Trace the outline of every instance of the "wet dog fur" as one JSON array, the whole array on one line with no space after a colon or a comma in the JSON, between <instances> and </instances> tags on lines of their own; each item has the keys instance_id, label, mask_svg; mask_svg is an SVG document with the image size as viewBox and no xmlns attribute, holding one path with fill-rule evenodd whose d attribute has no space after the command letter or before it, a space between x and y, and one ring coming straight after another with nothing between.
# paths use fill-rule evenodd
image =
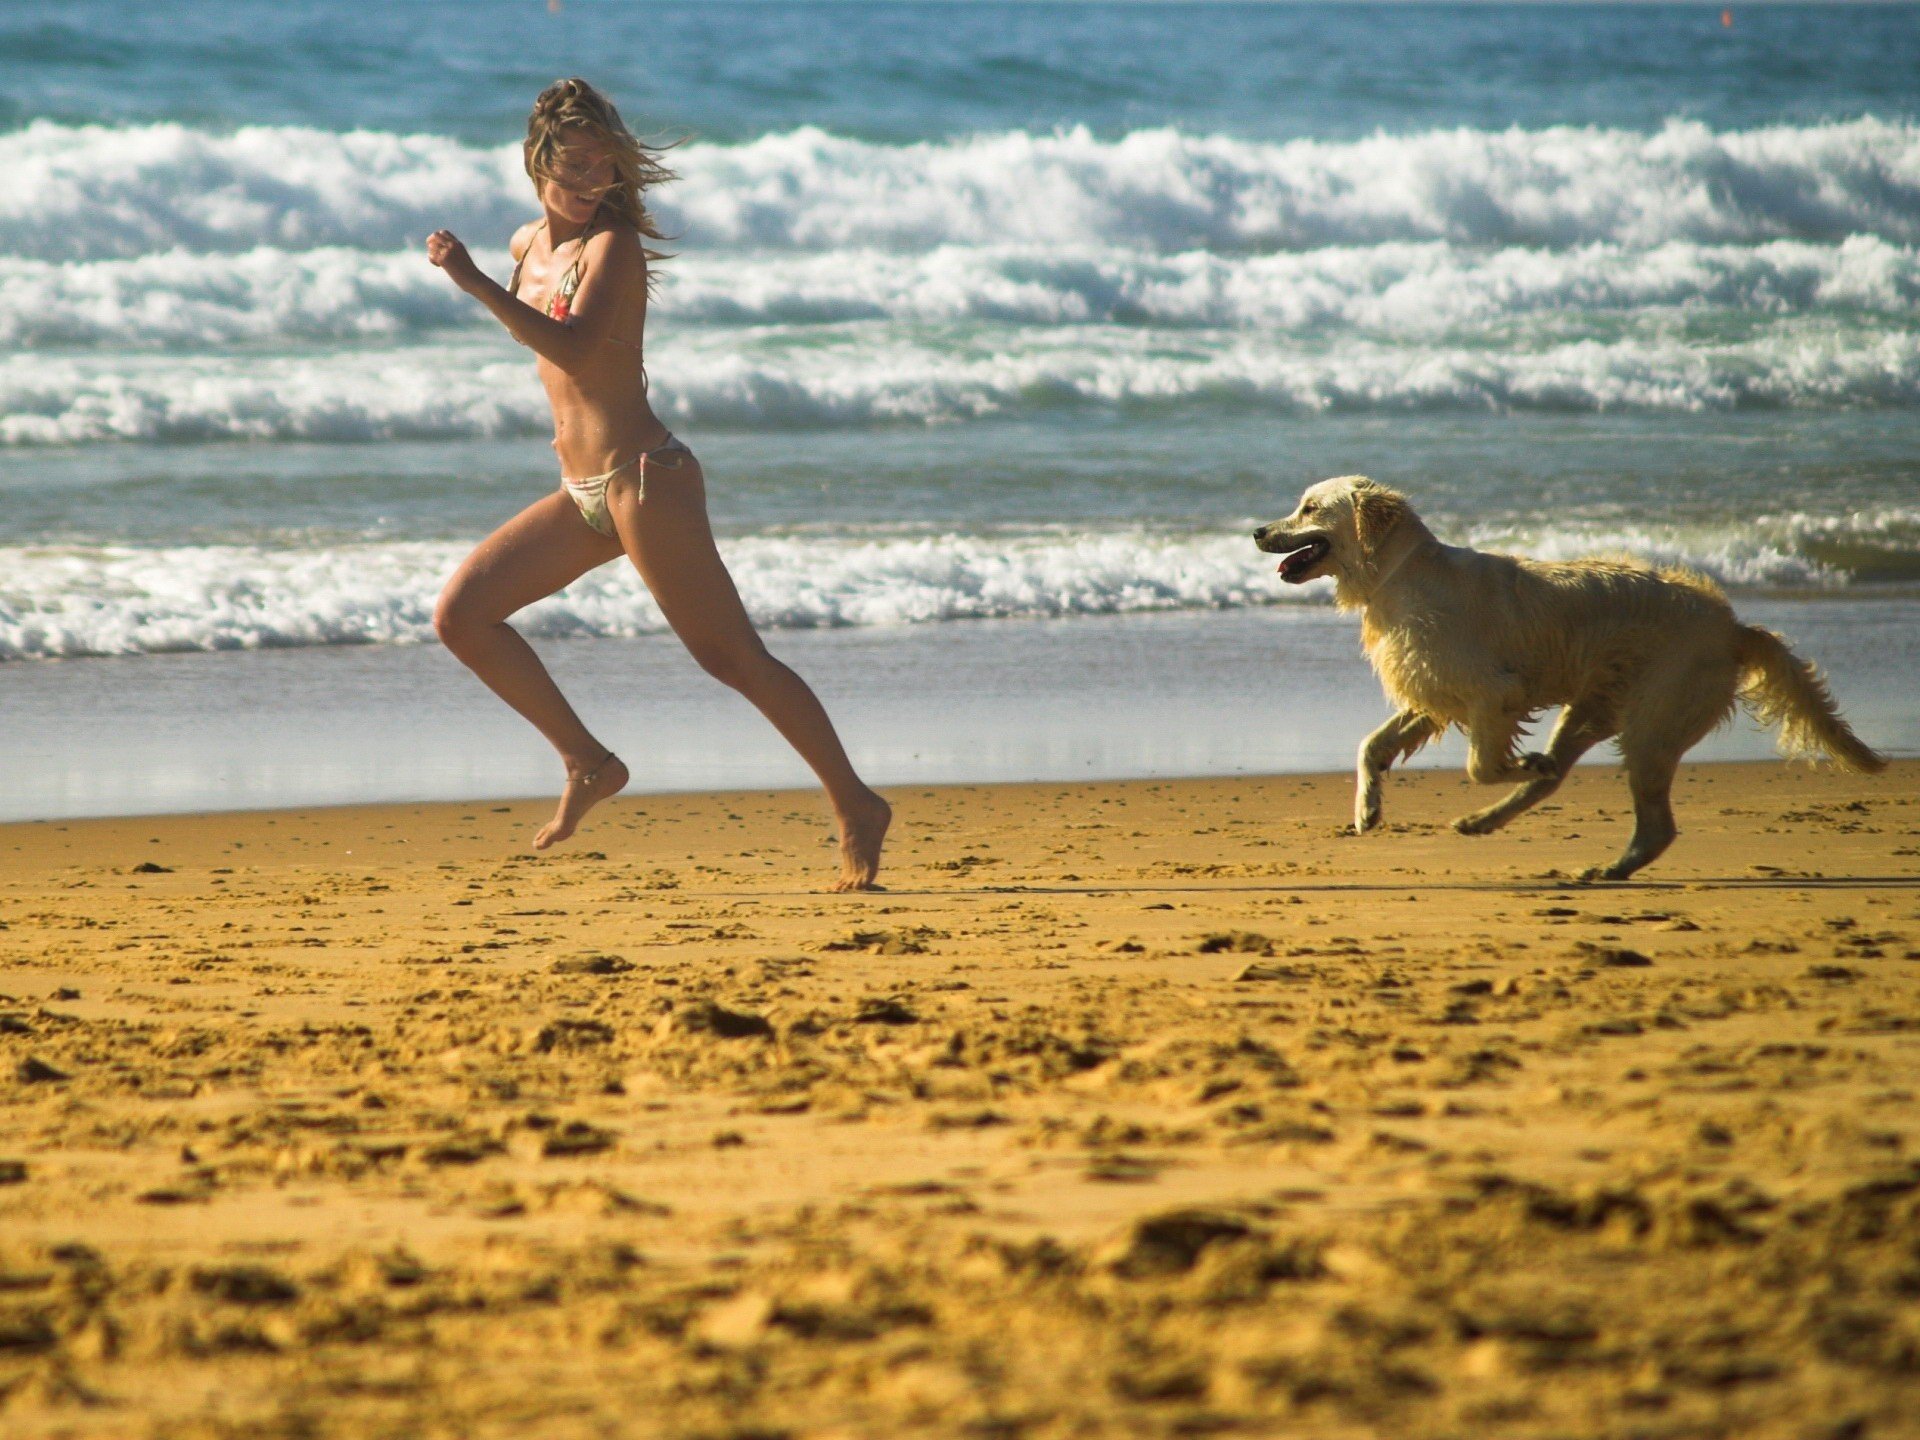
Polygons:
<instances>
[{"instance_id":1,"label":"wet dog fur","mask_svg":"<svg viewBox=\"0 0 1920 1440\"><path fill-rule=\"evenodd\" d=\"M1669 795L1680 757L1743 703L1764 723L1780 727L1780 746L1788 755L1827 756L1845 769L1870 774L1886 765L1842 720L1819 673L1771 632L1740 623L1715 583L1683 568L1652 568L1625 558L1541 562L1442 544L1401 494L1361 476L1344 476L1311 485L1292 514L1253 532L1259 549L1284 556L1279 573L1290 584L1331 575L1339 607L1363 612L1363 647L1397 712L1359 746L1354 827L1363 833L1381 822L1381 775L1452 725L1466 733L1472 781L1516 784L1502 800L1453 822L1455 830L1472 836L1497 830L1553 793L1580 756L1605 739L1617 740L1634 806L1634 834L1617 860L1584 873L1587 880L1624 880L1664 852L1677 835ZM1522 729L1539 711L1564 706L1544 751L1519 751Z\"/></svg>"}]
</instances>

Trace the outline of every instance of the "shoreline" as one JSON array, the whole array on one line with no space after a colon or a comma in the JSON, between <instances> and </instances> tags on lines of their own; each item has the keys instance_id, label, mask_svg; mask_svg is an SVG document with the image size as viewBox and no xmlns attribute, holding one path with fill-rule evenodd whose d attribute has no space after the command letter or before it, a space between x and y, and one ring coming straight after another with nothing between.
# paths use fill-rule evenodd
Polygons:
<instances>
[{"instance_id":1,"label":"shoreline","mask_svg":"<svg viewBox=\"0 0 1920 1440\"><path fill-rule=\"evenodd\" d=\"M300 841L329 849L360 835L362 865L373 855L404 859L395 845L413 845L417 837L389 832L426 828L439 846L471 858L495 849L519 862L565 861L570 851L596 849L595 825L618 831L637 856L655 854L659 840L631 834L653 821L678 825L719 814L737 823L741 806L780 812L790 824L817 818L823 837L831 833L831 817L823 794L815 786L729 787L644 791L631 786L590 812L579 833L549 853L532 851L530 837L550 816L558 795L501 795L455 800L406 800L0 820L0 854L52 848L70 856L94 857L102 847L178 846L198 864L250 844L286 847L293 838L277 828L301 826ZM1409 827L1396 811L1410 801L1426 813L1452 805L1464 813L1502 792L1502 787L1472 784L1454 761L1391 768L1384 780L1385 826L1365 837L1348 834L1355 775L1347 770L899 783L883 787L919 809L944 802L968 805L996 796L1018 805L1061 804L1072 793L1142 794L1175 791L1239 797L1277 791L1310 800L1321 829L1368 846ZM1807 783L1810 797L1834 788L1889 786L1894 793L1920 792L1920 757L1895 756L1882 776L1848 775L1832 766L1774 757L1682 762L1676 781L1675 809L1682 836L1661 860L1629 881L1598 884L1598 891L1646 883L1682 849L1688 831L1685 794L1727 782L1740 789L1790 790L1796 778ZM1589 808L1617 829L1621 844L1630 829L1631 807L1617 757L1587 757L1534 816ZM1525 816L1492 837L1454 837L1461 845L1492 850L1527 827ZM1424 831L1443 830L1431 812L1415 823ZM1555 886L1574 882L1570 874L1534 877ZM0 880L18 880L20 875L0 868ZM897 819L887 853L900 838Z\"/></svg>"},{"instance_id":2,"label":"shoreline","mask_svg":"<svg viewBox=\"0 0 1920 1440\"><path fill-rule=\"evenodd\" d=\"M1292 605L1260 609L775 632L768 641L821 695L859 769L877 786L1193 775L1305 774L1346 768L1359 741L1388 711L1359 647L1357 621L1326 606ZM455 801L558 792L558 766L546 744L438 646L224 652L4 667L12 744L0 748L0 820L379 802ZM810 775L752 708L698 671L671 636L534 642L582 715L633 768L636 788L652 792L805 786ZM1920 602L1742 603L1742 618L1780 631L1826 674L1844 712L1862 736L1887 754L1920 754ZM1772 756L1774 738L1740 716L1689 753L1695 762ZM1451 734L1414 758L1413 768L1458 768L1465 745Z\"/></svg>"},{"instance_id":3,"label":"shoreline","mask_svg":"<svg viewBox=\"0 0 1920 1440\"><path fill-rule=\"evenodd\" d=\"M556 851L534 852L531 838L553 811L558 795L501 795L456 801L378 801L0 821L0 881L19 881L57 855L83 865L111 851L149 858L141 848L158 846L190 866L260 846L281 866L357 856L357 864L409 858L423 842L466 859L495 854L517 862L565 861L571 851L593 851L603 861L611 842L641 859L664 854L664 837L647 833L649 825L705 824L717 815L739 825L738 808L779 811L788 827L816 820L824 848L832 831L828 803L816 785L645 790L632 787L593 808L581 830ZM1136 795L1177 791L1237 804L1269 794L1306 804L1312 814L1275 819L1275 829L1298 826L1362 845L1384 845L1406 828L1439 835L1448 806L1467 813L1502 792L1498 785L1474 785L1453 758L1428 758L1428 763L1393 767L1384 780L1385 827L1366 836L1349 833L1355 775L1349 770L1281 770L1267 774L1119 776L1075 780L907 781L882 788L920 813L937 804L1064 804L1074 793ZM1666 855L1633 879L1595 885L1600 891L1660 881L1658 872L1688 848L1688 796L1720 785L1789 793L1802 780L1811 798L1835 788L1888 786L1895 795L1920 788L1920 757L1895 755L1883 776L1849 776L1833 767L1777 757L1681 761L1673 797L1681 837ZM1617 757L1590 755L1536 813L1565 817L1588 812L1622 846L1633 815ZM1504 851L1515 839L1529 844L1525 816L1491 837L1447 837L1466 851ZM1572 874L1533 877L1551 886L1572 883ZM901 837L899 819L886 847L890 857ZM1400 813L1407 804L1419 807L1419 821ZM698 847L683 853L690 865L700 860ZM1236 815L1235 826L1259 824ZM297 855L292 844L316 848Z\"/></svg>"}]
</instances>

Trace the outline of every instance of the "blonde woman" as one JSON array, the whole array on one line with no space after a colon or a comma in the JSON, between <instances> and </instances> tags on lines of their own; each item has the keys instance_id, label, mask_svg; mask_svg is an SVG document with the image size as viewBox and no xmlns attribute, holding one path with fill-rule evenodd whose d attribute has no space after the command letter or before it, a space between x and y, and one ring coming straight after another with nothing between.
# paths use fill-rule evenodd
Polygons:
<instances>
[{"instance_id":1,"label":"blonde woman","mask_svg":"<svg viewBox=\"0 0 1920 1440\"><path fill-rule=\"evenodd\" d=\"M586 812L627 785L629 768L584 725L527 642L505 622L515 612L624 554L636 568L671 627L700 666L753 702L817 774L832 802L840 833L841 871L835 890L873 889L891 807L857 776L818 698L802 679L768 652L754 629L711 536L701 464L651 410L642 353L651 261L663 258L644 243L661 236L643 200L646 188L673 178L658 156L631 136L612 104L584 79L558 81L537 97L523 150L543 214L512 237L513 276L505 289L479 271L463 243L446 229L428 237L427 257L535 353L553 416L562 484L488 536L453 574L435 610L436 631L450 650L551 742L566 765L566 784L554 817L533 839L538 850L571 836Z\"/></svg>"}]
</instances>

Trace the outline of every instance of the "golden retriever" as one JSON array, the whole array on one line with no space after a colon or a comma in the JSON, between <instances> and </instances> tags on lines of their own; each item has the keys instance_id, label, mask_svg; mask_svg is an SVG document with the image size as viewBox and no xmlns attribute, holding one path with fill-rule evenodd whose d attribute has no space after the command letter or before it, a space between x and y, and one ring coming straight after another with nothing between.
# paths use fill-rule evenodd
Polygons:
<instances>
[{"instance_id":1,"label":"golden retriever","mask_svg":"<svg viewBox=\"0 0 1920 1440\"><path fill-rule=\"evenodd\" d=\"M1815 667L1793 655L1775 633L1739 623L1717 585L1693 572L1608 558L1549 564L1440 543L1399 493L1362 476L1345 476L1310 486L1292 514L1253 532L1260 550L1284 555L1278 573L1290 585L1331 574L1339 607L1363 611L1363 647L1398 713L1363 741L1359 753L1354 830L1364 832L1380 823L1381 773L1453 725L1468 737L1468 776L1479 783L1520 782L1499 802L1453 822L1463 835L1491 833L1552 794L1581 755L1602 740L1617 739L1634 804L1636 826L1625 850L1612 864L1587 870L1582 879L1624 880L1664 852L1676 836L1669 791L1681 756L1743 703L1764 723L1781 727L1781 749L1792 755L1826 755L1851 772L1874 773L1886 765L1843 721ZM1565 706L1544 751L1516 753L1521 729L1539 710Z\"/></svg>"}]
</instances>

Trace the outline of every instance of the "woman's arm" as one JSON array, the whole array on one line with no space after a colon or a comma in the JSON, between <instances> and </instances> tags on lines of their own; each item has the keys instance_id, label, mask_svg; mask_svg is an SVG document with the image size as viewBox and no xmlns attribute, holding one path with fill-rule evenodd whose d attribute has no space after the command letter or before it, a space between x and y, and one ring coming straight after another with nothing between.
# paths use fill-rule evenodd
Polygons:
<instances>
[{"instance_id":1,"label":"woman's arm","mask_svg":"<svg viewBox=\"0 0 1920 1440\"><path fill-rule=\"evenodd\" d=\"M605 230L590 237L582 261L584 276L565 320L557 320L512 295L478 268L463 243L449 231L441 230L426 240L429 261L446 271L455 285L482 303L517 341L564 370L573 370L602 342L611 337L621 307L617 303L627 284L645 285L645 258L636 236L621 230Z\"/></svg>"}]
</instances>

